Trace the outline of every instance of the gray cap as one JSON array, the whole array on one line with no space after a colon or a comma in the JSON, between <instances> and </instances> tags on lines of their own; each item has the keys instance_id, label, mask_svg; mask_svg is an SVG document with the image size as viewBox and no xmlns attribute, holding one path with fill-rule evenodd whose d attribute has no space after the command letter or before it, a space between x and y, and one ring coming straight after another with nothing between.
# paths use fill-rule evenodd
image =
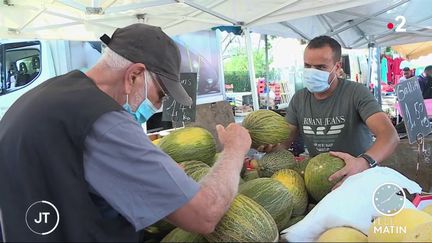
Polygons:
<instances>
[{"instance_id":1,"label":"gray cap","mask_svg":"<svg viewBox=\"0 0 432 243\"><path fill-rule=\"evenodd\" d=\"M182 86L180 80L180 70L181 58L179 49L173 40L160 29L162 28L144 24L138 23L121 28L116 29L111 38L105 34L99 39L104 43L112 50L116 53L132 62L145 64L147 69L153 73L157 74L162 83L161 85L166 93L167 93L179 103L188 106L192 105L192 100L185 90Z\"/></svg>"}]
</instances>

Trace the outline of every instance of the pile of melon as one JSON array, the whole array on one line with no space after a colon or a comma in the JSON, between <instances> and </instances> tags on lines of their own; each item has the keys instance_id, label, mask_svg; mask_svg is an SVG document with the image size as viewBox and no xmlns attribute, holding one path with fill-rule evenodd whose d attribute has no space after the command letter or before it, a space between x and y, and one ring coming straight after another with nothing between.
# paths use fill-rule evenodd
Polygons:
<instances>
[{"instance_id":1,"label":"pile of melon","mask_svg":"<svg viewBox=\"0 0 432 243\"><path fill-rule=\"evenodd\" d=\"M258 160L253 160L241 173L241 178L237 197L233 201L230 208L217 226L214 232L208 235L202 235L182 230L162 220L146 229L146 238L156 241L169 242L248 242L252 241L261 242L278 242L279 232L300 221L313 208L313 203L317 203L329 193L337 181L329 182L328 177L345 166L344 161L325 153L310 159L300 160L287 150L278 150L264 155ZM216 152L216 143L211 133L202 128L192 127L178 130L154 143L181 165L187 175L199 182L210 172L214 163L218 160L219 156ZM409 222L417 222L411 226L412 232L406 239L388 237L384 238L372 233L368 237L355 229L344 227L330 229L322 234L317 241L322 242L335 242L400 241L406 240L413 241L419 240L424 242L431 241L432 223L432 215L429 223L427 217L420 221L418 214L413 213L415 219ZM258 111L250 114L245 120L243 125L248 128L252 138L252 147L283 142L289 134L288 127L284 119L276 113L267 111ZM410 212L402 217L409 218Z\"/></svg>"},{"instance_id":2,"label":"pile of melon","mask_svg":"<svg viewBox=\"0 0 432 243\"><path fill-rule=\"evenodd\" d=\"M298 162L292 153L286 150L279 150L274 152L266 154L258 161L253 160L253 169L249 168L242 171L238 194L228 211L212 234L203 236L181 230L164 221L160 221L146 229L147 233L165 237L156 239L168 242L195 242L212 241L235 242L258 241L262 242L277 241L280 231L301 220L307 212L309 201L306 181L309 170L319 174L318 168L320 163L315 164L314 160ZM181 165L186 174L198 182L210 171L212 166L218 158L215 140L210 132L202 128L196 127L190 127L177 130L154 143ZM256 119L274 124L265 133L273 133L277 130L285 129L287 131L275 136L261 136L262 132L259 127L267 123L260 122L253 127L248 127L255 147L267 143L280 143L289 135L288 127L283 117L273 112L267 111L254 112L245 119L244 125L256 123ZM329 184L326 188L322 185L311 186L322 195L328 190ZM308 168L308 163L314 166Z\"/></svg>"}]
</instances>

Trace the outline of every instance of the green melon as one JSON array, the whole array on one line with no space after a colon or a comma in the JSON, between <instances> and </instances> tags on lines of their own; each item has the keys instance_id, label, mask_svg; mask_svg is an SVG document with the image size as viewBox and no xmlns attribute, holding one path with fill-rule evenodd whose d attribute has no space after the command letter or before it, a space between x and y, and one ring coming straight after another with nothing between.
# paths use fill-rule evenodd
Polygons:
<instances>
[{"instance_id":1,"label":"green melon","mask_svg":"<svg viewBox=\"0 0 432 243\"><path fill-rule=\"evenodd\" d=\"M252 241L257 242L277 242L279 235L277 226L271 215L261 206L251 199L244 195L240 194L236 196L229 209L218 224L214 232L204 236L210 242L250 242Z\"/></svg>"},{"instance_id":2,"label":"green melon","mask_svg":"<svg viewBox=\"0 0 432 243\"><path fill-rule=\"evenodd\" d=\"M292 213L293 208L292 197L288 189L278 181L274 179L270 178L259 178L247 182L243 184L239 187L239 193L247 196L262 206L268 211L275 221L278 227L279 231L283 230L287 222L290 218Z\"/></svg>"},{"instance_id":3,"label":"green melon","mask_svg":"<svg viewBox=\"0 0 432 243\"><path fill-rule=\"evenodd\" d=\"M203 235L198 234L185 231L179 228L176 228L172 231L161 240L161 242L207 242L207 241Z\"/></svg>"},{"instance_id":4,"label":"green melon","mask_svg":"<svg viewBox=\"0 0 432 243\"><path fill-rule=\"evenodd\" d=\"M175 228L177 227L175 226L163 219L161 219L152 225L146 228L147 232L152 233L150 234L162 235L162 236L167 234Z\"/></svg>"},{"instance_id":5,"label":"green melon","mask_svg":"<svg viewBox=\"0 0 432 243\"><path fill-rule=\"evenodd\" d=\"M293 216L303 215L308 205L308 195L305 186L303 178L295 171L290 169L284 169L275 173L272 178L277 180L282 183L286 187L287 187L293 198Z\"/></svg>"},{"instance_id":6,"label":"green melon","mask_svg":"<svg viewBox=\"0 0 432 243\"><path fill-rule=\"evenodd\" d=\"M187 127L172 132L159 142L159 147L177 162L180 162L194 160L198 160L211 165L213 162L216 151L216 144L214 139L210 132L205 129L197 127Z\"/></svg>"},{"instance_id":7,"label":"green melon","mask_svg":"<svg viewBox=\"0 0 432 243\"><path fill-rule=\"evenodd\" d=\"M295 163L295 158L294 156L290 151L282 149L282 150L277 151L265 154L259 161L258 159L258 166L257 170L259 175L259 177L271 177L275 172L280 170L283 169L290 169L294 167L296 162Z\"/></svg>"},{"instance_id":8,"label":"green melon","mask_svg":"<svg viewBox=\"0 0 432 243\"><path fill-rule=\"evenodd\" d=\"M252 147L257 148L262 145L275 144L283 142L289 138L291 131L285 118L273 111L267 110L258 110L253 112L246 116L242 123L244 127L248 130L252 140Z\"/></svg>"},{"instance_id":9,"label":"green melon","mask_svg":"<svg viewBox=\"0 0 432 243\"><path fill-rule=\"evenodd\" d=\"M152 143L157 146L158 146L160 142L162 139L163 138L160 138L153 140Z\"/></svg>"},{"instance_id":10,"label":"green melon","mask_svg":"<svg viewBox=\"0 0 432 243\"><path fill-rule=\"evenodd\" d=\"M336 157L331 156L329 153L322 153L310 159L306 168L305 173L305 184L308 191L312 198L319 202L323 198L330 192L332 188L338 181L334 181L330 182L328 178L337 171L341 169L345 166L345 162L341 159Z\"/></svg>"},{"instance_id":11,"label":"green melon","mask_svg":"<svg viewBox=\"0 0 432 243\"><path fill-rule=\"evenodd\" d=\"M217 152L219 153L216 153L213 159L213 164L218 161L218 160L221 156L221 152Z\"/></svg>"},{"instance_id":12,"label":"green melon","mask_svg":"<svg viewBox=\"0 0 432 243\"><path fill-rule=\"evenodd\" d=\"M200 168L210 168L210 166L209 166L203 162L196 160L193 160L189 161L181 162L179 163L184 170L186 174L190 175L193 172Z\"/></svg>"},{"instance_id":13,"label":"green melon","mask_svg":"<svg viewBox=\"0 0 432 243\"><path fill-rule=\"evenodd\" d=\"M194 180L198 182L201 181L202 178L207 175L210 170L210 168L208 168L202 167L204 168L199 168L192 172L191 172L189 176L194 179Z\"/></svg>"},{"instance_id":14,"label":"green melon","mask_svg":"<svg viewBox=\"0 0 432 243\"><path fill-rule=\"evenodd\" d=\"M243 176L243 179L246 181L248 181L259 178L258 171L256 170L246 170Z\"/></svg>"},{"instance_id":15,"label":"green melon","mask_svg":"<svg viewBox=\"0 0 432 243\"><path fill-rule=\"evenodd\" d=\"M296 162L292 169L299 173L302 177L303 178L304 178L304 174L308 163L309 161L309 159L305 159L302 161L296 161Z\"/></svg>"},{"instance_id":16,"label":"green melon","mask_svg":"<svg viewBox=\"0 0 432 243\"><path fill-rule=\"evenodd\" d=\"M210 171L210 167L206 164L203 162L195 160L191 161L187 161L179 163L183 168L186 174L196 181L198 182Z\"/></svg>"}]
</instances>

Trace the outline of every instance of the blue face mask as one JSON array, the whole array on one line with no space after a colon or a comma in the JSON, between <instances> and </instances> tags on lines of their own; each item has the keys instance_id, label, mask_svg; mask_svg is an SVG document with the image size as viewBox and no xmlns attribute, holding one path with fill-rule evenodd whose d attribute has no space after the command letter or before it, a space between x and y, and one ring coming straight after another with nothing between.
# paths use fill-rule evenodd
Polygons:
<instances>
[{"instance_id":1,"label":"blue face mask","mask_svg":"<svg viewBox=\"0 0 432 243\"><path fill-rule=\"evenodd\" d=\"M303 73L304 81L305 85L308 90L313 93L319 93L327 91L330 87L330 86L334 79L329 83L328 81L330 73L332 72L334 67L333 67L331 72L324 71L312 68L304 68L304 75Z\"/></svg>"},{"instance_id":2,"label":"blue face mask","mask_svg":"<svg viewBox=\"0 0 432 243\"><path fill-rule=\"evenodd\" d=\"M158 109L157 109L147 97L147 85L148 87L147 79L147 75L145 75L145 98L138 107L136 111L134 113L132 110L128 102L128 96L126 102L123 106L124 109L133 116L138 123L142 124L149 120L152 115L156 113Z\"/></svg>"}]
</instances>

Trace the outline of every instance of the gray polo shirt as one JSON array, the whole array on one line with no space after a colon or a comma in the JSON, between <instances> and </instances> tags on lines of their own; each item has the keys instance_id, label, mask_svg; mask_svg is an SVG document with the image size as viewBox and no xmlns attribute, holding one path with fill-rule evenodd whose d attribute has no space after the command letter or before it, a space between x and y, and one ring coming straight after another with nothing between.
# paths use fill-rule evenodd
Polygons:
<instances>
[{"instance_id":1,"label":"gray polo shirt","mask_svg":"<svg viewBox=\"0 0 432 243\"><path fill-rule=\"evenodd\" d=\"M84 161L85 178L90 187L89 191L98 196L95 202L104 217L116 217L119 213L135 226L137 231L144 228L165 217L188 202L199 191L200 185L187 176L184 172L168 155L152 144L139 124L126 111L115 111L103 115L95 123L85 142Z\"/></svg>"}]
</instances>

